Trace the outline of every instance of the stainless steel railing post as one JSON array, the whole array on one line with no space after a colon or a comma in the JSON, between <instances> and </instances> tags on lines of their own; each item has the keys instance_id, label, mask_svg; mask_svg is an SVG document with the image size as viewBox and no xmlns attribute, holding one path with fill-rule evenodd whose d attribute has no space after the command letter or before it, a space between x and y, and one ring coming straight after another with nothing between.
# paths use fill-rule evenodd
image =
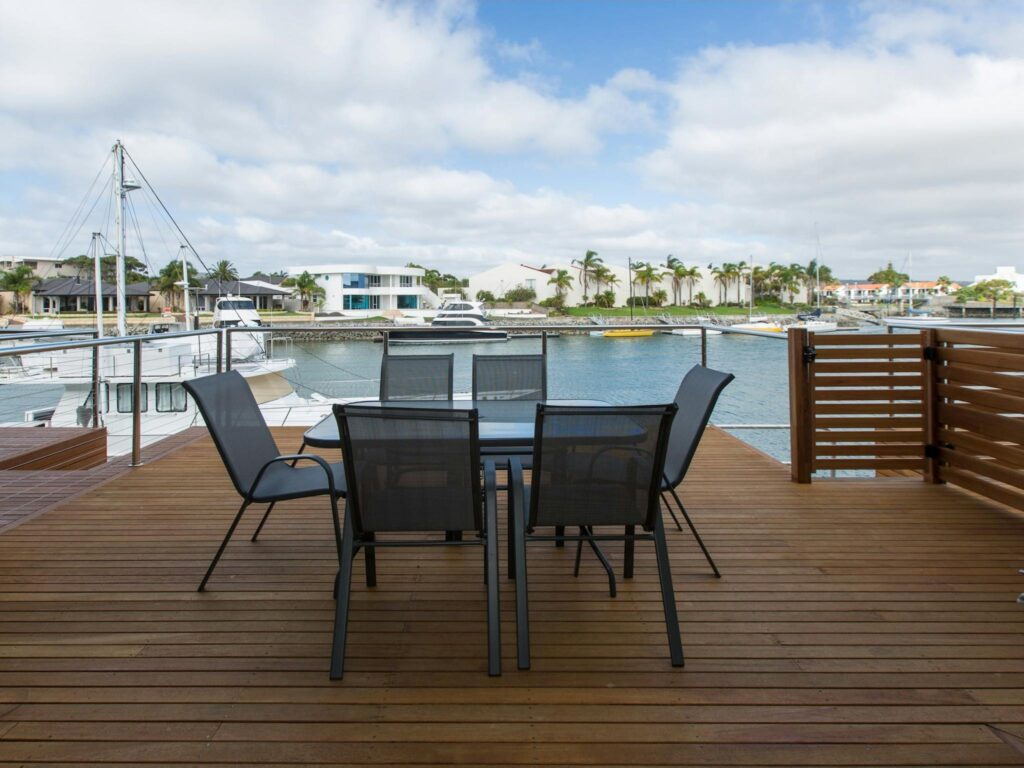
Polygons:
<instances>
[{"instance_id":1,"label":"stainless steel railing post","mask_svg":"<svg viewBox=\"0 0 1024 768\"><path fill-rule=\"evenodd\" d=\"M224 331L226 338L224 357L224 371L231 371L232 345L232 339L231 328L225 328Z\"/></svg>"},{"instance_id":2,"label":"stainless steel railing post","mask_svg":"<svg viewBox=\"0 0 1024 768\"><path fill-rule=\"evenodd\" d=\"M99 401L100 397L100 346L94 346L92 350L92 426L97 429L100 425L100 417L101 409Z\"/></svg>"},{"instance_id":3,"label":"stainless steel railing post","mask_svg":"<svg viewBox=\"0 0 1024 768\"><path fill-rule=\"evenodd\" d=\"M220 374L223 370L223 368L224 335L222 331L218 331L216 338L217 361L216 362L216 372Z\"/></svg>"},{"instance_id":4,"label":"stainless steel railing post","mask_svg":"<svg viewBox=\"0 0 1024 768\"><path fill-rule=\"evenodd\" d=\"M133 372L132 389L133 393L132 402L132 454L131 467L141 466L141 417L142 405L141 401L142 389L142 351L140 338L135 338L133 342Z\"/></svg>"},{"instance_id":5,"label":"stainless steel railing post","mask_svg":"<svg viewBox=\"0 0 1024 768\"><path fill-rule=\"evenodd\" d=\"M702 325L700 334L701 340L701 363L702 367L707 367L707 329Z\"/></svg>"}]
</instances>

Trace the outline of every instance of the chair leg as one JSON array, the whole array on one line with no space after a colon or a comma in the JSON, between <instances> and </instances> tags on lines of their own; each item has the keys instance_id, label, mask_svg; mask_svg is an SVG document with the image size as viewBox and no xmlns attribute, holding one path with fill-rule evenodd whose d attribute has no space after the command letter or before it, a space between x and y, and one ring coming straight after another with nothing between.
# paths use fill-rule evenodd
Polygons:
<instances>
[{"instance_id":1,"label":"chair leg","mask_svg":"<svg viewBox=\"0 0 1024 768\"><path fill-rule=\"evenodd\" d=\"M672 666L681 667L685 664L676 607L663 521L660 515L656 517L654 535L663 606Z\"/></svg>"},{"instance_id":2,"label":"chair leg","mask_svg":"<svg viewBox=\"0 0 1024 768\"><path fill-rule=\"evenodd\" d=\"M346 516L342 538L341 560L335 588L337 597L331 660L330 679L342 679L344 671L344 662L347 633L347 626L353 561L354 557L354 536L350 519Z\"/></svg>"},{"instance_id":3,"label":"chair leg","mask_svg":"<svg viewBox=\"0 0 1024 768\"><path fill-rule=\"evenodd\" d=\"M674 489L671 489L671 493L684 517L692 533L706 558L712 569L716 578L721 578L721 575L717 567L698 532L686 510Z\"/></svg>"},{"instance_id":4,"label":"chair leg","mask_svg":"<svg viewBox=\"0 0 1024 768\"><path fill-rule=\"evenodd\" d=\"M555 536L561 537L565 535L565 526L555 526ZM555 545L558 548L564 548L565 544L564 540L556 540Z\"/></svg>"},{"instance_id":5,"label":"chair leg","mask_svg":"<svg viewBox=\"0 0 1024 768\"><path fill-rule=\"evenodd\" d=\"M263 527L275 505L277 502L271 502L268 506L251 538L251 542L256 542L257 539Z\"/></svg>"},{"instance_id":6,"label":"chair leg","mask_svg":"<svg viewBox=\"0 0 1024 768\"><path fill-rule=\"evenodd\" d=\"M496 484L494 464L489 462L485 467L485 487L490 486L485 497L485 539L484 543L485 577L487 592L488 652L488 675L501 676L501 642L498 565L497 514L496 492L493 488Z\"/></svg>"},{"instance_id":7,"label":"chair leg","mask_svg":"<svg viewBox=\"0 0 1024 768\"><path fill-rule=\"evenodd\" d=\"M574 569L573 576L578 578L580 569L583 542L582 538L577 541L575 560ZM581 535L583 530L581 527Z\"/></svg>"},{"instance_id":8,"label":"chair leg","mask_svg":"<svg viewBox=\"0 0 1024 768\"><path fill-rule=\"evenodd\" d=\"M665 507L669 512L678 530L681 531L683 530L681 525L674 511L669 503L668 498L663 490L661 493L661 498L664 503Z\"/></svg>"},{"instance_id":9,"label":"chair leg","mask_svg":"<svg viewBox=\"0 0 1024 768\"><path fill-rule=\"evenodd\" d=\"M530 654L528 600L526 565L525 522L520 515L514 514L513 519L515 558L516 600L517 660L517 665L519 670L528 670L530 666Z\"/></svg>"},{"instance_id":10,"label":"chair leg","mask_svg":"<svg viewBox=\"0 0 1024 768\"><path fill-rule=\"evenodd\" d=\"M237 513L207 570L197 590L201 592L205 590L205 587L237 526L241 518L251 501L247 498L242 504Z\"/></svg>"},{"instance_id":11,"label":"chair leg","mask_svg":"<svg viewBox=\"0 0 1024 768\"><path fill-rule=\"evenodd\" d=\"M593 551L606 572L609 583L609 593L612 598L617 597L617 591L614 570L601 549L591 537L594 532L589 528L581 528L581 535L584 535L587 543Z\"/></svg>"},{"instance_id":12,"label":"chair leg","mask_svg":"<svg viewBox=\"0 0 1024 768\"><path fill-rule=\"evenodd\" d=\"M624 579L630 579L634 577L635 543L634 537L635 533L635 526L626 526L625 531L626 537L624 543Z\"/></svg>"},{"instance_id":13,"label":"chair leg","mask_svg":"<svg viewBox=\"0 0 1024 768\"><path fill-rule=\"evenodd\" d=\"M509 474L507 496L507 517L506 521L507 525L506 535L507 545L507 578L513 581L516 577L516 545L514 519L516 515L517 505L514 485L512 481L511 470L509 470Z\"/></svg>"},{"instance_id":14,"label":"chair leg","mask_svg":"<svg viewBox=\"0 0 1024 768\"><path fill-rule=\"evenodd\" d=\"M376 548L372 546L363 547L364 551L364 561L366 576L366 587L376 587ZM374 541L375 537L374 533L370 532L363 535L363 540L370 542Z\"/></svg>"}]
</instances>

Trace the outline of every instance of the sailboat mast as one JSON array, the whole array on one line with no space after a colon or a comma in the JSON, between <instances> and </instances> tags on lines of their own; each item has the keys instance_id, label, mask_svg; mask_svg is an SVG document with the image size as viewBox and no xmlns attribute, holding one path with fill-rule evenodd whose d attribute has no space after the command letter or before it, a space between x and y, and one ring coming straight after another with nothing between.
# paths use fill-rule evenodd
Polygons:
<instances>
[{"instance_id":1,"label":"sailboat mast","mask_svg":"<svg viewBox=\"0 0 1024 768\"><path fill-rule=\"evenodd\" d=\"M750 286L749 307L748 318L753 315L754 307L754 273L755 269L754 264L754 258L751 253L750 257Z\"/></svg>"},{"instance_id":2,"label":"sailboat mast","mask_svg":"<svg viewBox=\"0 0 1024 768\"><path fill-rule=\"evenodd\" d=\"M116 293L117 333L121 336L127 336L126 311L126 296L125 255L126 240L124 211L126 192L124 184L124 162L123 147L119 139L113 147L114 157L114 192L116 196L115 217L118 244L116 256Z\"/></svg>"},{"instance_id":3,"label":"sailboat mast","mask_svg":"<svg viewBox=\"0 0 1024 768\"><path fill-rule=\"evenodd\" d=\"M92 248L94 259L94 283L97 338L103 338L104 334L103 305L102 271L101 266L102 249L100 237L100 233L94 232L92 235Z\"/></svg>"},{"instance_id":4,"label":"sailboat mast","mask_svg":"<svg viewBox=\"0 0 1024 768\"><path fill-rule=\"evenodd\" d=\"M184 303L183 305L186 323L188 327L191 327L190 298L189 295L189 283L187 259L187 249L185 245L180 245L180 253L182 266Z\"/></svg>"}]
</instances>

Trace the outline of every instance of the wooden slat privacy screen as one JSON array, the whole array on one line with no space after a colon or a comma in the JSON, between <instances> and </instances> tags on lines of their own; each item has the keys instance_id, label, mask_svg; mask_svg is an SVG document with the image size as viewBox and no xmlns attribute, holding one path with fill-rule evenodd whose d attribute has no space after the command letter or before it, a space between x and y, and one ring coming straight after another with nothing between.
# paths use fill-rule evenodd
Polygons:
<instances>
[{"instance_id":1,"label":"wooden slat privacy screen","mask_svg":"<svg viewBox=\"0 0 1024 768\"><path fill-rule=\"evenodd\" d=\"M1024 511L1024 333L932 328L915 333L843 334L814 334L798 328L790 331L792 475L797 482L809 482L814 471L834 469L921 470L926 481L952 483Z\"/></svg>"},{"instance_id":2,"label":"wooden slat privacy screen","mask_svg":"<svg viewBox=\"0 0 1024 768\"><path fill-rule=\"evenodd\" d=\"M819 334L796 329L790 331L791 387L802 391L801 403L791 403L794 480L809 483L812 472L823 470L923 470L925 466L924 437L924 361L920 334Z\"/></svg>"}]
</instances>

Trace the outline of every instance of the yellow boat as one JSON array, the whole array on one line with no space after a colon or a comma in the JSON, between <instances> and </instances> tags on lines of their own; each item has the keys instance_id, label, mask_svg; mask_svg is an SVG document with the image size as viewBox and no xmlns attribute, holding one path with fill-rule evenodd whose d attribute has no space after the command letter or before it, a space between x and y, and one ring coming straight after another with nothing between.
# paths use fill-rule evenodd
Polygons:
<instances>
[{"instance_id":1,"label":"yellow boat","mask_svg":"<svg viewBox=\"0 0 1024 768\"><path fill-rule=\"evenodd\" d=\"M609 338L622 338L649 337L654 335L654 329L612 329L604 332L602 336Z\"/></svg>"}]
</instances>

